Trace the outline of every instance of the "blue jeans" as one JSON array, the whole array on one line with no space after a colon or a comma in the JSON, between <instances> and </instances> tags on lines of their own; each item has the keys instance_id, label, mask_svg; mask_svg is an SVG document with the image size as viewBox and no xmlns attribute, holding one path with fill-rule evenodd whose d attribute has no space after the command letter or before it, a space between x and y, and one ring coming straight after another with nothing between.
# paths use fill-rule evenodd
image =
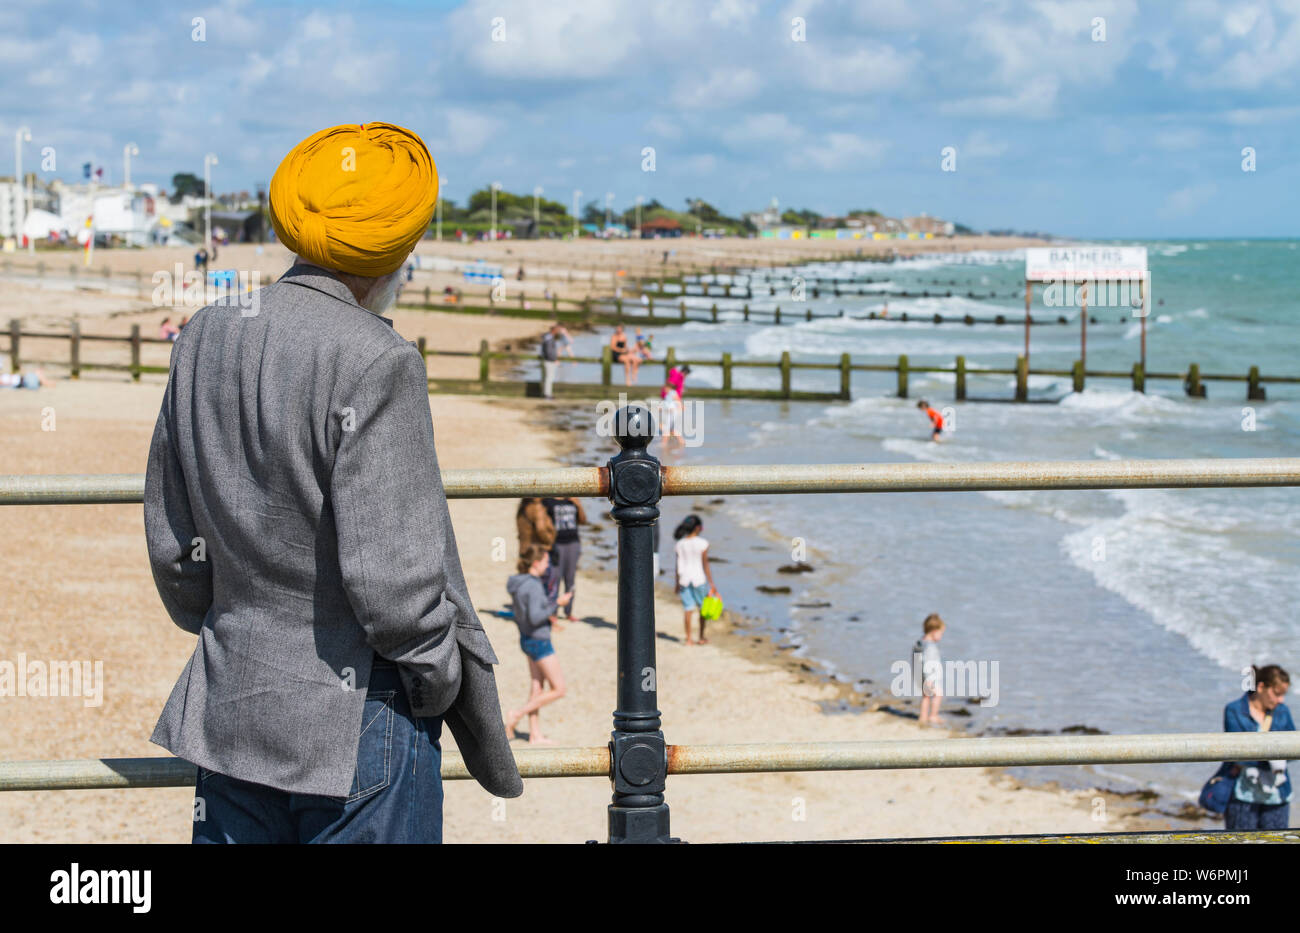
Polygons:
<instances>
[{"instance_id":1,"label":"blue jeans","mask_svg":"<svg viewBox=\"0 0 1300 933\"><path fill-rule=\"evenodd\" d=\"M1225 828L1229 830L1242 831L1265 830L1281 830L1289 828L1289 803L1270 805L1245 802L1233 797L1229 799L1225 813Z\"/></svg>"},{"instance_id":2,"label":"blue jeans","mask_svg":"<svg viewBox=\"0 0 1300 933\"><path fill-rule=\"evenodd\" d=\"M438 843L442 842L441 717L412 718L408 700L394 664L376 661L367 691L358 746L356 775L348 797L292 793L199 768L196 788L193 843Z\"/></svg>"}]
</instances>

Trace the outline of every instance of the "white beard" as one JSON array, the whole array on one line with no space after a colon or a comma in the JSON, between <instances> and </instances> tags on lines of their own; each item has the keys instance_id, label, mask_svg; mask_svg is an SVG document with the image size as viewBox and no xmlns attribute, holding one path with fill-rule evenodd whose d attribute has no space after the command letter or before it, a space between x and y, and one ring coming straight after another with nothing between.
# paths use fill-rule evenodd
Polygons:
<instances>
[{"instance_id":1,"label":"white beard","mask_svg":"<svg viewBox=\"0 0 1300 933\"><path fill-rule=\"evenodd\" d=\"M403 268L399 268L392 273L377 280L364 301L360 303L365 309L377 315L383 315L394 306L397 298L397 293L402 283Z\"/></svg>"}]
</instances>

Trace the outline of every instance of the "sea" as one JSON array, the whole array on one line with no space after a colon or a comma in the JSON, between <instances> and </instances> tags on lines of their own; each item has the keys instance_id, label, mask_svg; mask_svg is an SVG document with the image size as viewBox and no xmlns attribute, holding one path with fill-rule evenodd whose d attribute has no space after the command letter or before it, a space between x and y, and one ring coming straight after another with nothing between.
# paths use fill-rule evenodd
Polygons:
<instances>
[{"instance_id":1,"label":"sea","mask_svg":"<svg viewBox=\"0 0 1300 933\"><path fill-rule=\"evenodd\" d=\"M661 563L672 574L672 529L690 511L702 518L723 600L776 642L837 679L856 684L902 714L916 707L898 703L900 663L909 663L926 615L937 612L948 625L940 647L945 661L975 662L995 703L945 700L946 722L974 734L1220 732L1225 704L1241 695L1247 666L1274 662L1300 674L1300 623L1293 605L1300 589L1300 490L1289 488L763 495L664 499L661 508ZM819 263L766 273L821 281L874 279L865 295L834 297L824 281L816 297L783 281L773 298L685 297L689 307L719 306L720 323L643 324L659 360L670 346L678 359L776 360L786 350L795 361L834 363L846 352L855 362L947 366L962 354L970 371L967 401L955 401L953 373L911 374L909 399L897 399L894 373L853 373L851 402L809 402L691 399L690 386L721 386L720 366L692 366L685 398L695 406L691 446L666 452L659 441L650 450L670 465L1300 457L1300 385L1266 384L1267 400L1248 400L1245 382L1206 381L1206 398L1190 398L1179 380L1150 380L1140 394L1123 378L1093 379L1077 394L1068 376L1031 376L1029 404L1011 404L1015 377L978 371L1013 368L1025 345L1022 325L916 323L912 318L1023 317L1025 252L1014 250L932 255L890 262ZM1300 240L1206 240L1123 242L1148 248L1151 293L1147 323L1147 372L1181 373L1195 361L1203 374L1300 376ZM1193 800L1214 764L1129 765L1013 770L1022 779L1156 793L1168 812ZM1141 325L1131 304L1088 308L1087 368L1127 374L1139 357ZM1067 290L1050 308L1035 294L1034 318L1067 322L1032 327L1031 366L1068 371L1080 352L1080 309ZM592 431L599 413L594 403L578 416L573 462L603 462L615 449ZM780 324L740 320L743 303L802 317L804 311L845 316ZM928 419L915 405L922 396L943 412L952 430L943 443L930 443ZM794 370L794 389L836 391L838 372ZM657 398L664 366L647 363L629 399ZM778 387L775 369L734 369L734 386ZM609 327L574 337L577 355L600 355ZM565 364L560 380L599 381L597 366ZM800 558L814 569L797 575L778 571ZM887 292L924 292L943 297L890 297ZM790 587L790 593L763 593L759 587ZM855 319L886 309L889 319Z\"/></svg>"}]
</instances>

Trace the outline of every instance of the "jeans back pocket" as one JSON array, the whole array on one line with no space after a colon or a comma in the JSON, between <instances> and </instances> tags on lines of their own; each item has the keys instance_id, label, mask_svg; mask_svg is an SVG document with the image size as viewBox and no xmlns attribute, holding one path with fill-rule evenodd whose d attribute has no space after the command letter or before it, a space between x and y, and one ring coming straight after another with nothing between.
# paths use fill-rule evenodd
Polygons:
<instances>
[{"instance_id":1,"label":"jeans back pocket","mask_svg":"<svg viewBox=\"0 0 1300 933\"><path fill-rule=\"evenodd\" d=\"M393 700L396 695L396 690L374 690L368 692L365 700L357 751L356 770L353 783L346 801L353 801L377 792L388 786L391 778L392 745L394 722Z\"/></svg>"}]
</instances>

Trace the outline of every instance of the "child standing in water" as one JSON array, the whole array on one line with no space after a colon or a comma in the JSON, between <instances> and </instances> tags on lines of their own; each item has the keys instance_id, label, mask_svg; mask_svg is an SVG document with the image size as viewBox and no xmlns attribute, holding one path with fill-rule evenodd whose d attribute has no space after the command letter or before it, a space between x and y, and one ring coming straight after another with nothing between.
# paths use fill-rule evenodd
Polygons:
<instances>
[{"instance_id":1,"label":"child standing in water","mask_svg":"<svg viewBox=\"0 0 1300 933\"><path fill-rule=\"evenodd\" d=\"M675 530L676 584L684 611L685 645L693 645L697 643L692 637L692 616L697 615L706 596L719 596L713 580L707 555L708 541L701 536L702 522L697 515L692 514L687 516ZM705 620L700 615L698 644L708 644L705 634Z\"/></svg>"},{"instance_id":2,"label":"child standing in water","mask_svg":"<svg viewBox=\"0 0 1300 933\"><path fill-rule=\"evenodd\" d=\"M516 738L515 727L525 714L529 719L529 743L534 744L554 744L541 734L539 711L541 707L563 697L566 691L564 678L551 641L551 627L558 607L568 604L574 594L572 590L553 600L548 598L543 578L549 568L549 551L544 545L533 543L524 548L517 566L519 572L508 579L507 589L512 598L514 618L520 633L520 647L529 659L530 693L528 701L519 709L509 711L506 717L506 731L509 738Z\"/></svg>"},{"instance_id":3,"label":"child standing in water","mask_svg":"<svg viewBox=\"0 0 1300 933\"><path fill-rule=\"evenodd\" d=\"M925 411L931 422L932 426L932 431L931 440L938 443L941 440L940 436L944 427L944 419L941 413L929 405L928 401L923 399L918 402L917 407Z\"/></svg>"},{"instance_id":4,"label":"child standing in water","mask_svg":"<svg viewBox=\"0 0 1300 933\"><path fill-rule=\"evenodd\" d=\"M939 615L932 613L923 622L923 638L918 641L914 649L914 662L919 654L922 674L922 695L919 718L920 725L941 724L939 717L939 707L942 701L943 669L939 643L947 626Z\"/></svg>"}]
</instances>

